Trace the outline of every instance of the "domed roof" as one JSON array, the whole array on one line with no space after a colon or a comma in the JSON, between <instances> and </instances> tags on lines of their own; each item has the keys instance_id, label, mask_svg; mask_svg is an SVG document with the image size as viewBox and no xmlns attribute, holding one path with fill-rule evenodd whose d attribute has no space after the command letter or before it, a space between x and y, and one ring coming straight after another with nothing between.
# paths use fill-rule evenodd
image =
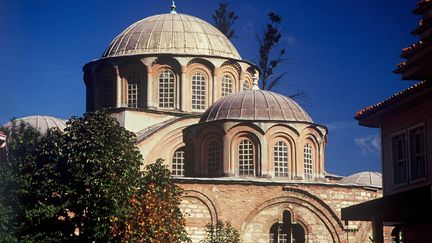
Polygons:
<instances>
[{"instance_id":1,"label":"domed roof","mask_svg":"<svg viewBox=\"0 0 432 243\"><path fill-rule=\"evenodd\" d=\"M36 116L29 116L15 119L16 124L20 124L22 122L26 123L31 126L37 129L39 132L44 133L50 128L57 128L61 131L63 131L66 126L66 121L56 117L48 116L34 115ZM11 128L12 124L13 123L9 122L5 124L2 126L6 128Z\"/></svg>"},{"instance_id":2,"label":"domed roof","mask_svg":"<svg viewBox=\"0 0 432 243\"><path fill-rule=\"evenodd\" d=\"M201 118L200 122L205 122L217 120L256 120L289 121L307 122L312 123L313 122L309 115L294 101L288 97L269 91L251 89L227 96L222 98L208 108Z\"/></svg>"},{"instance_id":3,"label":"domed roof","mask_svg":"<svg viewBox=\"0 0 432 243\"><path fill-rule=\"evenodd\" d=\"M174 54L203 55L216 56L237 59L241 59L240 55L226 36L213 26L205 21L195 17L184 14L170 13L168 14L154 15L138 21L128 27L113 40L102 56L103 57L108 57L143 54Z\"/></svg>"},{"instance_id":4,"label":"domed roof","mask_svg":"<svg viewBox=\"0 0 432 243\"><path fill-rule=\"evenodd\" d=\"M343 184L354 184L368 186L378 187L382 187L382 177L381 173L368 171L367 171L356 173L354 174L346 177L340 180L339 182Z\"/></svg>"}]
</instances>

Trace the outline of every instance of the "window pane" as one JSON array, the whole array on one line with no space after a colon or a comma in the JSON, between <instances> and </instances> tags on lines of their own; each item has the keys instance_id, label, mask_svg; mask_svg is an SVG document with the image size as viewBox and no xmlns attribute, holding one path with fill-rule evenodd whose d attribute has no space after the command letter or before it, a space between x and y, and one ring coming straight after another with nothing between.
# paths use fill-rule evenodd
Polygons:
<instances>
[{"instance_id":1,"label":"window pane","mask_svg":"<svg viewBox=\"0 0 432 243\"><path fill-rule=\"evenodd\" d=\"M219 170L219 164L220 152L219 145L216 140L215 142L214 140L210 142L209 141L207 148L208 169L209 174L216 175L214 174L218 174Z\"/></svg>"},{"instance_id":2,"label":"window pane","mask_svg":"<svg viewBox=\"0 0 432 243\"><path fill-rule=\"evenodd\" d=\"M393 166L393 182L395 185L405 183L409 182L408 181L407 166L406 147L405 134L402 134L392 137L392 144Z\"/></svg>"},{"instance_id":3,"label":"window pane","mask_svg":"<svg viewBox=\"0 0 432 243\"><path fill-rule=\"evenodd\" d=\"M175 151L172 160L172 175L175 176L184 176L184 147L182 147Z\"/></svg>"},{"instance_id":4,"label":"window pane","mask_svg":"<svg viewBox=\"0 0 432 243\"><path fill-rule=\"evenodd\" d=\"M205 107L206 101L206 90L205 92L206 85L206 81L204 76L200 73L195 73L192 77L192 109L199 110L203 110L207 107Z\"/></svg>"},{"instance_id":5,"label":"window pane","mask_svg":"<svg viewBox=\"0 0 432 243\"><path fill-rule=\"evenodd\" d=\"M250 88L249 82L245 80L243 83L243 91L249 90Z\"/></svg>"},{"instance_id":6,"label":"window pane","mask_svg":"<svg viewBox=\"0 0 432 243\"><path fill-rule=\"evenodd\" d=\"M416 128L409 131L410 156L410 162L411 180L414 180L424 178L426 175L426 167L425 162L426 164L425 139L424 130L423 126Z\"/></svg>"},{"instance_id":7,"label":"window pane","mask_svg":"<svg viewBox=\"0 0 432 243\"><path fill-rule=\"evenodd\" d=\"M312 148L311 144L307 143L304 147L304 174L306 179L311 179L313 176L313 167L312 152Z\"/></svg>"},{"instance_id":8,"label":"window pane","mask_svg":"<svg viewBox=\"0 0 432 243\"><path fill-rule=\"evenodd\" d=\"M239 175L254 175L254 149L253 145L251 141L247 139L241 141L238 148L239 162Z\"/></svg>"},{"instance_id":9,"label":"window pane","mask_svg":"<svg viewBox=\"0 0 432 243\"><path fill-rule=\"evenodd\" d=\"M134 72L127 77L126 77L128 85L127 86L127 107L134 108L138 108L139 92L140 76L135 72Z\"/></svg>"},{"instance_id":10,"label":"window pane","mask_svg":"<svg viewBox=\"0 0 432 243\"><path fill-rule=\"evenodd\" d=\"M160 73L159 78L159 107L164 108L174 108L175 95L174 78L174 74L169 70L164 70Z\"/></svg>"},{"instance_id":11,"label":"window pane","mask_svg":"<svg viewBox=\"0 0 432 243\"><path fill-rule=\"evenodd\" d=\"M288 177L288 148L286 143L282 141L278 141L274 146L274 163L275 177Z\"/></svg>"},{"instance_id":12,"label":"window pane","mask_svg":"<svg viewBox=\"0 0 432 243\"><path fill-rule=\"evenodd\" d=\"M221 93L222 97L232 94L232 80L230 76L226 75L222 77L222 91Z\"/></svg>"}]
</instances>

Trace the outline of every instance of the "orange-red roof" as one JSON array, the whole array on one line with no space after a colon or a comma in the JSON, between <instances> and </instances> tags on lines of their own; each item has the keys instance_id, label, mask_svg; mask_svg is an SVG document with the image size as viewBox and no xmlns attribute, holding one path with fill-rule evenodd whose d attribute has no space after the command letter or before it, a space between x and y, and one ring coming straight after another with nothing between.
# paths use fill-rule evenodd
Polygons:
<instances>
[{"instance_id":1,"label":"orange-red roof","mask_svg":"<svg viewBox=\"0 0 432 243\"><path fill-rule=\"evenodd\" d=\"M356 112L356 116L355 117L357 120L361 119L365 116L383 107L391 104L420 90L424 88L424 87L431 86L432 82L432 81L425 81L427 80L417 83L410 87L393 95L386 99L376 104L367 107L361 110Z\"/></svg>"}]
</instances>

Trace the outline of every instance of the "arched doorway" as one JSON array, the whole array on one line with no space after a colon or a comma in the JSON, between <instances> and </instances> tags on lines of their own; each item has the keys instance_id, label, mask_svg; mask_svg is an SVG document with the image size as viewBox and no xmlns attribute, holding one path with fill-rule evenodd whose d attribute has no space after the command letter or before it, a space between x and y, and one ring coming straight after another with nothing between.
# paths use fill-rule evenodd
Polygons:
<instances>
[{"instance_id":1,"label":"arched doorway","mask_svg":"<svg viewBox=\"0 0 432 243\"><path fill-rule=\"evenodd\" d=\"M297 223L291 221L291 213L287 210L283 212L283 218L282 222L277 222L271 226L269 235L270 243L305 243L305 231L302 226Z\"/></svg>"}]
</instances>

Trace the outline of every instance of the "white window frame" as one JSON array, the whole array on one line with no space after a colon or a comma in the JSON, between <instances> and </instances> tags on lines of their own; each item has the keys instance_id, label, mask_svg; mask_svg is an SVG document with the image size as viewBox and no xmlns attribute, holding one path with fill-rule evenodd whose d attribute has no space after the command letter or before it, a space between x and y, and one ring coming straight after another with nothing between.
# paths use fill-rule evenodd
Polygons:
<instances>
[{"instance_id":1,"label":"white window frame","mask_svg":"<svg viewBox=\"0 0 432 243\"><path fill-rule=\"evenodd\" d=\"M233 94L233 78L229 75L225 74L224 76L223 74L221 85L221 97L224 97Z\"/></svg>"},{"instance_id":2,"label":"white window frame","mask_svg":"<svg viewBox=\"0 0 432 243\"><path fill-rule=\"evenodd\" d=\"M128 95L127 106L130 108L138 108L138 86L139 88L138 84L134 83L128 83L127 93Z\"/></svg>"},{"instance_id":3,"label":"white window frame","mask_svg":"<svg viewBox=\"0 0 432 243\"><path fill-rule=\"evenodd\" d=\"M182 177L184 176L185 158L184 156L185 152L185 148L184 146L175 150L172 157L172 167L171 165L172 170L171 172L172 176L178 177Z\"/></svg>"},{"instance_id":4,"label":"white window frame","mask_svg":"<svg viewBox=\"0 0 432 243\"><path fill-rule=\"evenodd\" d=\"M251 89L250 84L248 81L249 80L244 80L242 85L243 87L242 86L242 91L246 91ZM245 85L245 84L247 84L247 89Z\"/></svg>"},{"instance_id":5,"label":"white window frame","mask_svg":"<svg viewBox=\"0 0 432 243\"><path fill-rule=\"evenodd\" d=\"M312 144L309 142L303 146L304 152L303 150L304 162L304 175L305 179L313 179L313 166L314 160L313 156L314 154L314 150Z\"/></svg>"},{"instance_id":6,"label":"white window frame","mask_svg":"<svg viewBox=\"0 0 432 243\"><path fill-rule=\"evenodd\" d=\"M139 74L135 72L133 72L126 78L127 84L127 107L130 108L138 108L139 104L139 88L140 80L141 78Z\"/></svg>"},{"instance_id":7,"label":"white window frame","mask_svg":"<svg viewBox=\"0 0 432 243\"><path fill-rule=\"evenodd\" d=\"M275 178L276 177L285 177L285 178L289 176L289 170L288 172L289 166L289 147L287 143L283 140L279 140L274 143L273 150L274 173Z\"/></svg>"},{"instance_id":8,"label":"white window frame","mask_svg":"<svg viewBox=\"0 0 432 243\"><path fill-rule=\"evenodd\" d=\"M172 70L165 68L159 72L158 77L158 107L162 109L174 109L176 105L176 78L175 74Z\"/></svg>"},{"instance_id":9,"label":"white window frame","mask_svg":"<svg viewBox=\"0 0 432 243\"><path fill-rule=\"evenodd\" d=\"M242 138L237 147L238 167L238 172L240 176L254 176L256 175L255 170L255 160L256 162L255 146L253 142L248 138Z\"/></svg>"},{"instance_id":10,"label":"white window frame","mask_svg":"<svg viewBox=\"0 0 432 243\"><path fill-rule=\"evenodd\" d=\"M208 81L205 75L201 72L196 72L192 75L191 84L191 96L192 110L197 111L202 111L206 109L207 105L207 83Z\"/></svg>"}]
</instances>

